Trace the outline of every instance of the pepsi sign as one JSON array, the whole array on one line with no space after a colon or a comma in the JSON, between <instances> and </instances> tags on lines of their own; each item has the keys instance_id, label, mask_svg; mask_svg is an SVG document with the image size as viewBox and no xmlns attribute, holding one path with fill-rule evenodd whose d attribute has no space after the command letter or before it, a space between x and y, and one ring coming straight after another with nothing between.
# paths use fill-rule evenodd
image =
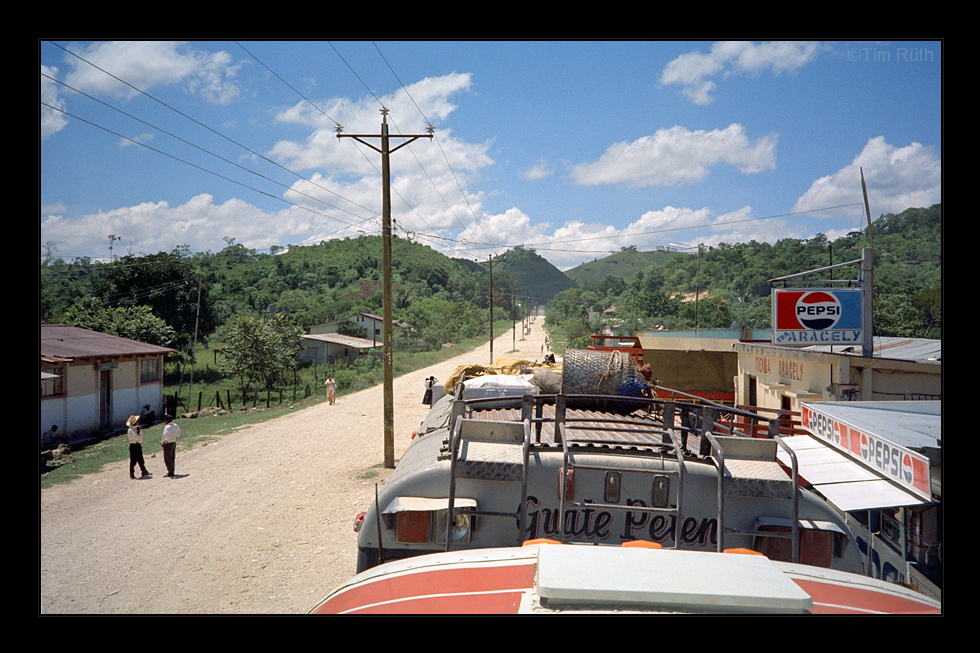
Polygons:
<instances>
[{"instance_id":1,"label":"pepsi sign","mask_svg":"<svg viewBox=\"0 0 980 653\"><path fill-rule=\"evenodd\" d=\"M845 455L872 469L880 476L899 484L927 501L931 499L930 461L928 457L892 442L886 438L820 410L815 406L804 403L801 407L801 425L814 436L830 445Z\"/></svg>"},{"instance_id":2,"label":"pepsi sign","mask_svg":"<svg viewBox=\"0 0 980 653\"><path fill-rule=\"evenodd\" d=\"M804 346L816 344L862 344L862 291L857 289L774 290L772 304L773 344Z\"/></svg>"}]
</instances>

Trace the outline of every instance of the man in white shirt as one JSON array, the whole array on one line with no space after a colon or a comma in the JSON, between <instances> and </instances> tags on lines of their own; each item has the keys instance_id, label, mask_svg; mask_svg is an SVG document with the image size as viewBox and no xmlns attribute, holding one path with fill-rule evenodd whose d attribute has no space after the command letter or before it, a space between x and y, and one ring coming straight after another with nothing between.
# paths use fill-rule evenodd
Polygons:
<instances>
[{"instance_id":1,"label":"man in white shirt","mask_svg":"<svg viewBox=\"0 0 980 653\"><path fill-rule=\"evenodd\" d=\"M164 461L167 469L166 477L174 477L176 441L180 433L180 429L173 421L173 417L170 414L164 415L165 426L163 430L161 442L162 444Z\"/></svg>"}]
</instances>

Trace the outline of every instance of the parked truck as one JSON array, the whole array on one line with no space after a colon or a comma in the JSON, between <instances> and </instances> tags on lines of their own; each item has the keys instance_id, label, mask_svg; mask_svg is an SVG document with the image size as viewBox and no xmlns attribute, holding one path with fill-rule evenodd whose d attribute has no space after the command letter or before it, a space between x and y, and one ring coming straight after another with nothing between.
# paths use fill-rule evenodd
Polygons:
<instances>
[{"instance_id":1,"label":"parked truck","mask_svg":"<svg viewBox=\"0 0 980 653\"><path fill-rule=\"evenodd\" d=\"M780 441L778 420L656 387L639 372L635 360L616 351L566 350L562 362L553 366L527 365L509 374L455 377L433 396L432 407L375 503L358 517L358 572L395 560L439 551L516 547L535 542L621 546L625 543L681 550L710 551L751 550L777 560L862 573L854 540L842 516L827 502L798 483L795 454Z\"/></svg>"}]
</instances>

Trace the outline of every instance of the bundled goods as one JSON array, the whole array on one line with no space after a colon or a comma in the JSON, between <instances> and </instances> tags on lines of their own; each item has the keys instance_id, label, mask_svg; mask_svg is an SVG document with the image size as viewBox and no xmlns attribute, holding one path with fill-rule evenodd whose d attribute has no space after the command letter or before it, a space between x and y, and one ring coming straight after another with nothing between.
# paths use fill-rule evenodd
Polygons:
<instances>
[{"instance_id":1,"label":"bundled goods","mask_svg":"<svg viewBox=\"0 0 980 653\"><path fill-rule=\"evenodd\" d=\"M619 351L584 350L567 349L564 353L561 389L563 395L590 395L632 397L651 397L651 387L648 381L640 372L635 360L627 353Z\"/></svg>"}]
</instances>

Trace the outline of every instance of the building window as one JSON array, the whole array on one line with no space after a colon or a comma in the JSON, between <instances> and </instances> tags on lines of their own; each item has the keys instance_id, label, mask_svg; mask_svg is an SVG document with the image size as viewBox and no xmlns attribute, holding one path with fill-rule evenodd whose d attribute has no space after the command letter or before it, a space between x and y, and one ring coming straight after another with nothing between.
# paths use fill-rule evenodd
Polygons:
<instances>
[{"instance_id":1,"label":"building window","mask_svg":"<svg viewBox=\"0 0 980 653\"><path fill-rule=\"evenodd\" d=\"M156 382L161 380L160 361L160 357L149 358L141 359L140 364L140 379L141 383L149 383Z\"/></svg>"},{"instance_id":2,"label":"building window","mask_svg":"<svg viewBox=\"0 0 980 653\"><path fill-rule=\"evenodd\" d=\"M41 364L41 372L55 375L54 377L42 378L40 385L40 397L49 397L60 396L64 394L64 376L65 372L64 365L50 364Z\"/></svg>"}]
</instances>

